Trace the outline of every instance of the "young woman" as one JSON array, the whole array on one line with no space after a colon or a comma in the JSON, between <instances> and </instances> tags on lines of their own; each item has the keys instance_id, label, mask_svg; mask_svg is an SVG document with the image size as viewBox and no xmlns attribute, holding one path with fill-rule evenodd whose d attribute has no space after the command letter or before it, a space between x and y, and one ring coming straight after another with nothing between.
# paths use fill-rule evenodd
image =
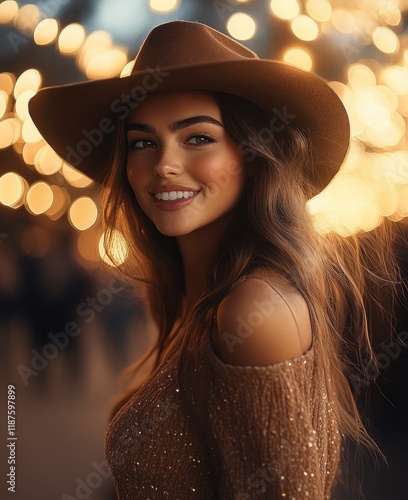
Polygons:
<instances>
[{"instance_id":1,"label":"young woman","mask_svg":"<svg viewBox=\"0 0 408 500\"><path fill-rule=\"evenodd\" d=\"M343 162L349 143L349 123L342 103L322 78L278 62L263 60L237 42L200 23L177 21L158 26L150 33L137 56L132 76L45 89L32 98L30 112L44 137L60 155L105 185L105 221L111 240L117 229L125 234L131 252L121 270L144 295L147 313L157 325L157 344L135 367L135 372L146 362L153 363L144 381L131 389L116 409L107 434L107 456L119 499L257 499L329 499L336 481L342 477L346 443L351 439L375 449L356 408L350 380L354 372L365 368L356 361L368 353L371 357L369 311L388 289L392 299L398 274L384 224L378 231L346 238L316 232L305 203L328 183Z\"/></svg>"}]
</instances>

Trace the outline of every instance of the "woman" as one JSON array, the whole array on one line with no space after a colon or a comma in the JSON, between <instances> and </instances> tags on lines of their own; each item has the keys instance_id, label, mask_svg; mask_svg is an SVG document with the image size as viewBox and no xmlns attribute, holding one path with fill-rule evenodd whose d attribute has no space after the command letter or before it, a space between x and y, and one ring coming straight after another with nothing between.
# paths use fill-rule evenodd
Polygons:
<instances>
[{"instance_id":1,"label":"woman","mask_svg":"<svg viewBox=\"0 0 408 500\"><path fill-rule=\"evenodd\" d=\"M323 188L340 168L349 144L348 117L338 97L321 78L278 62L263 60L237 42L200 23L177 21L158 26L149 34L137 56L131 76L41 90L29 103L32 116L44 137L61 156L105 185L105 222L112 239L116 229L125 233L131 252L121 270L144 294L146 309L157 325L157 343L134 371L154 359L145 381L130 389L116 409L107 434L107 456L119 499L169 498L174 499L330 498L336 480L342 478L344 446L350 438L373 449L377 448L362 424L348 378L365 367L351 362L353 355L372 354L369 339L368 308L388 287L392 298L398 273L386 237L387 225L374 233L344 238L316 233L305 202Z\"/></svg>"}]
</instances>

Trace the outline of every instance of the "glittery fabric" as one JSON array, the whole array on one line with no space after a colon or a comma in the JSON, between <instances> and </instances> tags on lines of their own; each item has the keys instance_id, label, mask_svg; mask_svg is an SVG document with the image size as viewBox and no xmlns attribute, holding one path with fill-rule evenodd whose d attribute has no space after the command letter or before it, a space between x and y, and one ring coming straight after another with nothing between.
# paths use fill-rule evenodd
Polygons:
<instances>
[{"instance_id":1,"label":"glittery fabric","mask_svg":"<svg viewBox=\"0 0 408 500\"><path fill-rule=\"evenodd\" d=\"M119 500L192 499L250 500L255 499L317 500L329 498L338 469L340 446L340 436L326 392L325 376L319 372L314 347L298 358L264 367L235 366L224 363L215 353L209 335L204 336L200 350L200 364L192 369L192 377L184 382L194 396L193 406L207 426L208 434L183 402L177 380L177 355L169 356L162 365L141 387L113 419L108 430L106 444L107 460L112 473Z\"/></svg>"}]
</instances>

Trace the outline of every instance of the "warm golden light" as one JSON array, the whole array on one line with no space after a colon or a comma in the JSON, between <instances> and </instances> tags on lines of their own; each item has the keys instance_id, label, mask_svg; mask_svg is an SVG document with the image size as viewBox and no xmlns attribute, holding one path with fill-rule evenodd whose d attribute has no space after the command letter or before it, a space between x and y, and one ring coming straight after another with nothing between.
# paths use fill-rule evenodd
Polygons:
<instances>
[{"instance_id":1,"label":"warm golden light","mask_svg":"<svg viewBox=\"0 0 408 500\"><path fill-rule=\"evenodd\" d=\"M311 55L306 51L302 49L297 48L293 48L287 50L283 55L283 60L287 63L297 67L306 71L310 71L312 69L313 63Z\"/></svg>"},{"instance_id":2,"label":"warm golden light","mask_svg":"<svg viewBox=\"0 0 408 500\"><path fill-rule=\"evenodd\" d=\"M89 228L94 225L97 219L98 215L98 210L96 205L94 201L88 197L84 196L75 200L71 205L68 212L69 221L74 228L83 231Z\"/></svg>"},{"instance_id":3,"label":"warm golden light","mask_svg":"<svg viewBox=\"0 0 408 500\"><path fill-rule=\"evenodd\" d=\"M392 90L398 95L403 95L408 93L408 68L401 66L391 66L383 70L382 75L381 75L387 86Z\"/></svg>"},{"instance_id":4,"label":"warm golden light","mask_svg":"<svg viewBox=\"0 0 408 500\"><path fill-rule=\"evenodd\" d=\"M26 198L26 207L32 214L37 215L43 214L45 212L52 206L53 200L54 195L52 189L47 183L42 181L39 181L33 184L32 184L27 193Z\"/></svg>"},{"instance_id":5,"label":"warm golden light","mask_svg":"<svg viewBox=\"0 0 408 500\"><path fill-rule=\"evenodd\" d=\"M0 3L0 24L7 24L12 22L18 11L18 6L17 2L9 0L7 0Z\"/></svg>"},{"instance_id":6,"label":"warm golden light","mask_svg":"<svg viewBox=\"0 0 408 500\"><path fill-rule=\"evenodd\" d=\"M309 15L315 20L319 22L325 22L329 21L332 13L332 9L330 3L326 0L308 0L306 3L306 9Z\"/></svg>"},{"instance_id":7,"label":"warm golden light","mask_svg":"<svg viewBox=\"0 0 408 500\"><path fill-rule=\"evenodd\" d=\"M68 183L75 187L82 188L88 187L93 184L93 180L71 166L64 162L63 163L61 172L65 179Z\"/></svg>"},{"instance_id":8,"label":"warm golden light","mask_svg":"<svg viewBox=\"0 0 408 500\"><path fill-rule=\"evenodd\" d=\"M387 27L383 26L379 26L374 29L372 36L374 44L378 49L387 54L394 53L398 51L400 45L398 37L394 31Z\"/></svg>"},{"instance_id":9,"label":"warm golden light","mask_svg":"<svg viewBox=\"0 0 408 500\"><path fill-rule=\"evenodd\" d=\"M41 46L44 45L48 45L54 42L58 38L59 25L58 21L54 19L47 18L42 20L36 27L34 33L34 40L36 44Z\"/></svg>"},{"instance_id":10,"label":"warm golden light","mask_svg":"<svg viewBox=\"0 0 408 500\"><path fill-rule=\"evenodd\" d=\"M72 23L64 28L61 32L58 39L58 47L59 51L63 54L70 55L75 54L79 52L85 40L86 35L85 30L83 26L77 23Z\"/></svg>"},{"instance_id":11,"label":"warm golden light","mask_svg":"<svg viewBox=\"0 0 408 500\"><path fill-rule=\"evenodd\" d=\"M349 65L347 75L348 73L348 79L350 86L354 89L376 86L376 77L373 71L367 66L363 64L356 63Z\"/></svg>"},{"instance_id":12,"label":"warm golden light","mask_svg":"<svg viewBox=\"0 0 408 500\"><path fill-rule=\"evenodd\" d=\"M3 90L0 90L0 119L4 116L7 110L9 98L7 93Z\"/></svg>"},{"instance_id":13,"label":"warm golden light","mask_svg":"<svg viewBox=\"0 0 408 500\"><path fill-rule=\"evenodd\" d=\"M51 147L47 144L37 151L34 157L34 166L38 172L44 175L50 175L54 174L59 171L62 167L63 161Z\"/></svg>"},{"instance_id":14,"label":"warm golden light","mask_svg":"<svg viewBox=\"0 0 408 500\"><path fill-rule=\"evenodd\" d=\"M247 40L252 39L257 29L256 24L253 18L247 14L239 12L232 15L228 20L226 25L227 29L231 36L238 40Z\"/></svg>"},{"instance_id":15,"label":"warm golden light","mask_svg":"<svg viewBox=\"0 0 408 500\"><path fill-rule=\"evenodd\" d=\"M21 7L14 18L14 24L16 28L22 32L32 34L34 31L37 25L41 20L41 13L39 9L36 5L30 4L26 4Z\"/></svg>"},{"instance_id":16,"label":"warm golden light","mask_svg":"<svg viewBox=\"0 0 408 500\"><path fill-rule=\"evenodd\" d=\"M153 11L163 13L167 13L176 10L179 6L179 0L150 0L149 5L150 7Z\"/></svg>"},{"instance_id":17,"label":"warm golden light","mask_svg":"<svg viewBox=\"0 0 408 500\"><path fill-rule=\"evenodd\" d=\"M121 50L115 49L111 49L98 54L92 57L86 67L86 74L88 78L93 79L109 78L119 75L127 61L127 54Z\"/></svg>"},{"instance_id":18,"label":"warm golden light","mask_svg":"<svg viewBox=\"0 0 408 500\"><path fill-rule=\"evenodd\" d=\"M42 78L40 72L35 69L28 69L21 74L18 78L15 85L14 90L14 96L16 100L24 92L28 90L32 90L37 91L40 87L42 82Z\"/></svg>"},{"instance_id":19,"label":"warm golden light","mask_svg":"<svg viewBox=\"0 0 408 500\"><path fill-rule=\"evenodd\" d=\"M36 142L42 139L42 137L40 133L31 118L28 118L24 123L22 127L22 137L25 142Z\"/></svg>"},{"instance_id":20,"label":"warm golden light","mask_svg":"<svg viewBox=\"0 0 408 500\"><path fill-rule=\"evenodd\" d=\"M21 176L14 172L9 172L0 177L0 203L8 207L12 207L18 204L22 199L24 195L25 189L25 184L24 180Z\"/></svg>"},{"instance_id":21,"label":"warm golden light","mask_svg":"<svg viewBox=\"0 0 408 500\"><path fill-rule=\"evenodd\" d=\"M69 194L65 188L62 188L56 185L49 185L53 192L53 202L51 206L45 213L51 220L55 221L59 219L66 211L71 201Z\"/></svg>"},{"instance_id":22,"label":"warm golden light","mask_svg":"<svg viewBox=\"0 0 408 500\"><path fill-rule=\"evenodd\" d=\"M385 2L379 2L378 11L379 15L385 23L389 25L398 26L401 21L401 11L399 6L397 4L400 2L389 1Z\"/></svg>"},{"instance_id":23,"label":"warm golden light","mask_svg":"<svg viewBox=\"0 0 408 500\"><path fill-rule=\"evenodd\" d=\"M355 18L351 13L346 10L342 9L334 9L331 18L331 22L336 29L341 32L348 34L353 32L355 28Z\"/></svg>"},{"instance_id":24,"label":"warm golden light","mask_svg":"<svg viewBox=\"0 0 408 500\"><path fill-rule=\"evenodd\" d=\"M4 119L0 122L0 149L6 148L16 143L20 136L21 125L19 119L12 117Z\"/></svg>"},{"instance_id":25,"label":"warm golden light","mask_svg":"<svg viewBox=\"0 0 408 500\"><path fill-rule=\"evenodd\" d=\"M274 15L279 18L286 20L290 20L294 18L299 15L300 11L299 4L297 0L284 0L286 1L278 0L271 0L270 5L271 10Z\"/></svg>"},{"instance_id":26,"label":"warm golden light","mask_svg":"<svg viewBox=\"0 0 408 500\"><path fill-rule=\"evenodd\" d=\"M31 98L36 94L36 91L32 90L27 90L23 92L22 92L17 99L15 105L15 111L18 117L22 122L26 120L30 117L28 109L28 103Z\"/></svg>"},{"instance_id":27,"label":"warm golden light","mask_svg":"<svg viewBox=\"0 0 408 500\"><path fill-rule=\"evenodd\" d=\"M111 243L111 252L113 261L109 258L105 251L104 245L105 237L105 232L100 238L98 247L99 249L99 253L103 261L109 265L114 266L118 266L125 262L129 251L128 246L124 237L123 234L118 231L114 231L113 235L113 239Z\"/></svg>"},{"instance_id":28,"label":"warm golden light","mask_svg":"<svg viewBox=\"0 0 408 500\"><path fill-rule=\"evenodd\" d=\"M0 73L0 89L7 93L9 96L13 93L13 89L15 84L15 77L12 73L2 72L4 73Z\"/></svg>"},{"instance_id":29,"label":"warm golden light","mask_svg":"<svg viewBox=\"0 0 408 500\"><path fill-rule=\"evenodd\" d=\"M80 262L88 267L90 263L100 263L100 255L98 249L97 235L93 229L87 231L82 231L77 234L77 242L76 249L79 255L79 257L86 262Z\"/></svg>"},{"instance_id":30,"label":"warm golden light","mask_svg":"<svg viewBox=\"0 0 408 500\"><path fill-rule=\"evenodd\" d=\"M291 28L293 32L298 38L302 40L307 41L315 40L319 33L319 29L315 21L309 17L304 15L300 15L293 20L291 24Z\"/></svg>"},{"instance_id":31,"label":"warm golden light","mask_svg":"<svg viewBox=\"0 0 408 500\"><path fill-rule=\"evenodd\" d=\"M45 140L40 140L40 141L33 143L26 143L24 144L22 154L24 162L28 165L34 165L35 157L35 156L40 149L46 145L46 144Z\"/></svg>"}]
</instances>

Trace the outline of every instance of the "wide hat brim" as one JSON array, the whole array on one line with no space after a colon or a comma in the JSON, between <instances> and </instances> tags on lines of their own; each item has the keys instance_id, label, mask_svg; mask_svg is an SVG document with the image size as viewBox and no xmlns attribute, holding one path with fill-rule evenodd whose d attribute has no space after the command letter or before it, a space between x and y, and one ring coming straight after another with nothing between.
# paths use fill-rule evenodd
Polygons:
<instances>
[{"instance_id":1,"label":"wide hat brim","mask_svg":"<svg viewBox=\"0 0 408 500\"><path fill-rule=\"evenodd\" d=\"M29 110L32 118L43 137L63 159L87 175L103 183L110 167L114 133L118 120L126 120L130 112L151 93L175 90L209 90L237 95L255 103L271 116L270 129L272 133L277 134L288 125L304 131L311 142L314 160L306 174L318 191L324 188L337 172L346 155L350 140L350 128L347 113L341 101L325 80L310 72L276 61L255 58L193 65L150 68L135 72L129 76L77 83L41 89L29 102ZM126 95L136 97L129 108L123 104Z\"/></svg>"}]
</instances>

